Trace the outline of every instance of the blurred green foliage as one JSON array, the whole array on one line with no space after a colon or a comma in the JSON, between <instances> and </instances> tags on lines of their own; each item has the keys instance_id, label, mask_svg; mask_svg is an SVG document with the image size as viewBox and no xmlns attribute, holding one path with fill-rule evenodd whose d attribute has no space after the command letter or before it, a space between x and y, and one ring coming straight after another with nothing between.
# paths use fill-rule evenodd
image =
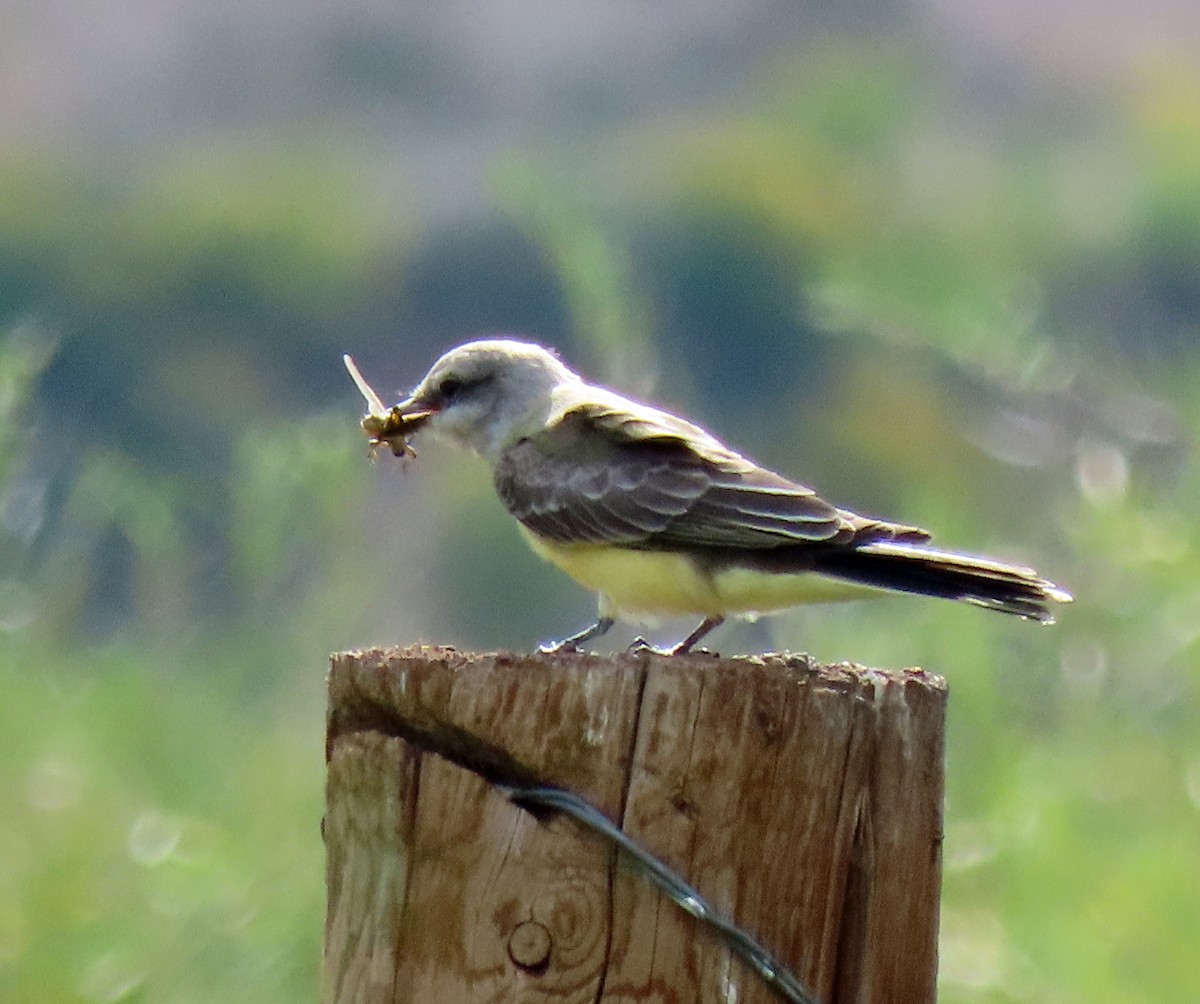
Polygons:
<instances>
[{"instance_id":1,"label":"blurred green foliage","mask_svg":"<svg viewBox=\"0 0 1200 1004\"><path fill-rule=\"evenodd\" d=\"M456 257L475 232L374 210L358 192L351 151L334 157L288 139L215 154L191 150L119 177L13 157L0 164L0 441L0 736L0 1000L293 1001L315 997L321 931L322 661L333 647L418 640L523 648L577 626L592 604L523 550L478 464L428 449L410 472L367 462L338 351L354 350L380 390L417 378L439 349L412 321L439 332L494 316L496 329L566 307L564 330L536 331L585 369L687 410L760 457L851 506L930 526L947 545L1025 559L1074 590L1078 601L1050 631L964 608L910 599L799 612L719 637L725 650L770 644L885 666L919 663L951 679L941 1000L966 1004L1031 1000L1192 1002L1200 995L1193 940L1200 921L1200 731L1196 710L1200 628L1199 468L1192 445L1200 426L1200 85L1183 67L1159 66L1131 83L1115 115L1072 108L1027 120L955 120L955 99L911 56L849 40L779 57L738 105L704 118L689 113L578 159L578 184L531 155L497 165L495 198L512 229L488 227L489 255Z\"/></svg>"}]
</instances>

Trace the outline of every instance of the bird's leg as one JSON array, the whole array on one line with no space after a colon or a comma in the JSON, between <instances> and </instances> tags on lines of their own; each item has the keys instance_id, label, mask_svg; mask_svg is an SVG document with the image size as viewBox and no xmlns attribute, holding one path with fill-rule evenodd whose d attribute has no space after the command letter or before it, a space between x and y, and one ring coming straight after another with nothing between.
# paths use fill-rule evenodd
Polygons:
<instances>
[{"instance_id":1,"label":"bird's leg","mask_svg":"<svg viewBox=\"0 0 1200 1004\"><path fill-rule=\"evenodd\" d=\"M578 651L581 644L606 633L611 629L615 622L615 618L601 615L595 623L584 629L557 642L542 645L538 647L538 653L547 655L562 652Z\"/></svg>"},{"instance_id":2,"label":"bird's leg","mask_svg":"<svg viewBox=\"0 0 1200 1004\"><path fill-rule=\"evenodd\" d=\"M644 638L639 637L630 645L629 652L649 652L660 655L669 656L685 654L691 651L694 645L714 629L723 623L725 617L719 616L705 618L698 627L676 645L665 648L658 648L647 643Z\"/></svg>"},{"instance_id":3,"label":"bird's leg","mask_svg":"<svg viewBox=\"0 0 1200 1004\"><path fill-rule=\"evenodd\" d=\"M722 624L725 618L722 616L706 617L688 636L671 648L670 655L687 654L693 647L698 642L713 630Z\"/></svg>"}]
</instances>

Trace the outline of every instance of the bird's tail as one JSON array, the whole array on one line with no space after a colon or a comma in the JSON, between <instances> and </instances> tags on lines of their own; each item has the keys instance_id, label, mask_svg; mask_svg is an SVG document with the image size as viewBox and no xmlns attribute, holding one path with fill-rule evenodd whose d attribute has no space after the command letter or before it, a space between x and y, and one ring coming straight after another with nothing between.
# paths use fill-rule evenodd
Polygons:
<instances>
[{"instance_id":1,"label":"bird's tail","mask_svg":"<svg viewBox=\"0 0 1200 1004\"><path fill-rule=\"evenodd\" d=\"M959 600L1043 623L1053 623L1052 604L1072 602L1069 593L1029 568L965 554L937 550L915 543L881 541L855 547L833 548L813 557L813 572L873 587Z\"/></svg>"}]
</instances>

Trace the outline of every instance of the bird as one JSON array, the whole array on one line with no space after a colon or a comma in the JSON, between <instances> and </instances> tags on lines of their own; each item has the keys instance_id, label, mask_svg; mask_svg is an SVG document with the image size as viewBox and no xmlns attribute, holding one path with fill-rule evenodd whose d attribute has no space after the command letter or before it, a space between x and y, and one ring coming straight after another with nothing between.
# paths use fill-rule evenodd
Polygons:
<instances>
[{"instance_id":1,"label":"bird","mask_svg":"<svg viewBox=\"0 0 1200 1004\"><path fill-rule=\"evenodd\" d=\"M409 454L408 438L426 431L481 456L490 466L496 492L534 552L598 595L598 618L588 627L539 649L543 653L573 651L608 632L619 618L647 625L676 615L701 618L697 627L675 645L655 649L639 637L632 647L670 655L686 654L729 616L753 618L805 603L835 601L893 592L953 599L1040 623L1053 623L1053 606L1072 601L1071 594L1028 567L936 547L925 529L858 514L826 501L812 489L756 463L686 419L583 379L547 347L511 337L469 341L442 354L410 394L391 409L391 428L402 430L396 452ZM374 403L363 429L377 436L381 420ZM369 401L377 401L348 358L346 363Z\"/></svg>"}]
</instances>

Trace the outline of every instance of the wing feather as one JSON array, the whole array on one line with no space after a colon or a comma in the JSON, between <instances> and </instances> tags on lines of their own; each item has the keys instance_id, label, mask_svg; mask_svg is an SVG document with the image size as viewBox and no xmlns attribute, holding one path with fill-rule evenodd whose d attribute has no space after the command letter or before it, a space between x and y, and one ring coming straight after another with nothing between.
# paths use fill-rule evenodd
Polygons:
<instances>
[{"instance_id":1,"label":"wing feather","mask_svg":"<svg viewBox=\"0 0 1200 1004\"><path fill-rule=\"evenodd\" d=\"M493 473L497 491L507 509L528 528L559 543L604 543L633 548L666 549L682 546L723 549L763 549L803 543L925 538L924 531L865 519L835 508L811 490L764 469L722 445L703 430L669 414L629 402L626 407L607 402L574 404L541 432L517 443L504 452Z\"/></svg>"}]
</instances>

